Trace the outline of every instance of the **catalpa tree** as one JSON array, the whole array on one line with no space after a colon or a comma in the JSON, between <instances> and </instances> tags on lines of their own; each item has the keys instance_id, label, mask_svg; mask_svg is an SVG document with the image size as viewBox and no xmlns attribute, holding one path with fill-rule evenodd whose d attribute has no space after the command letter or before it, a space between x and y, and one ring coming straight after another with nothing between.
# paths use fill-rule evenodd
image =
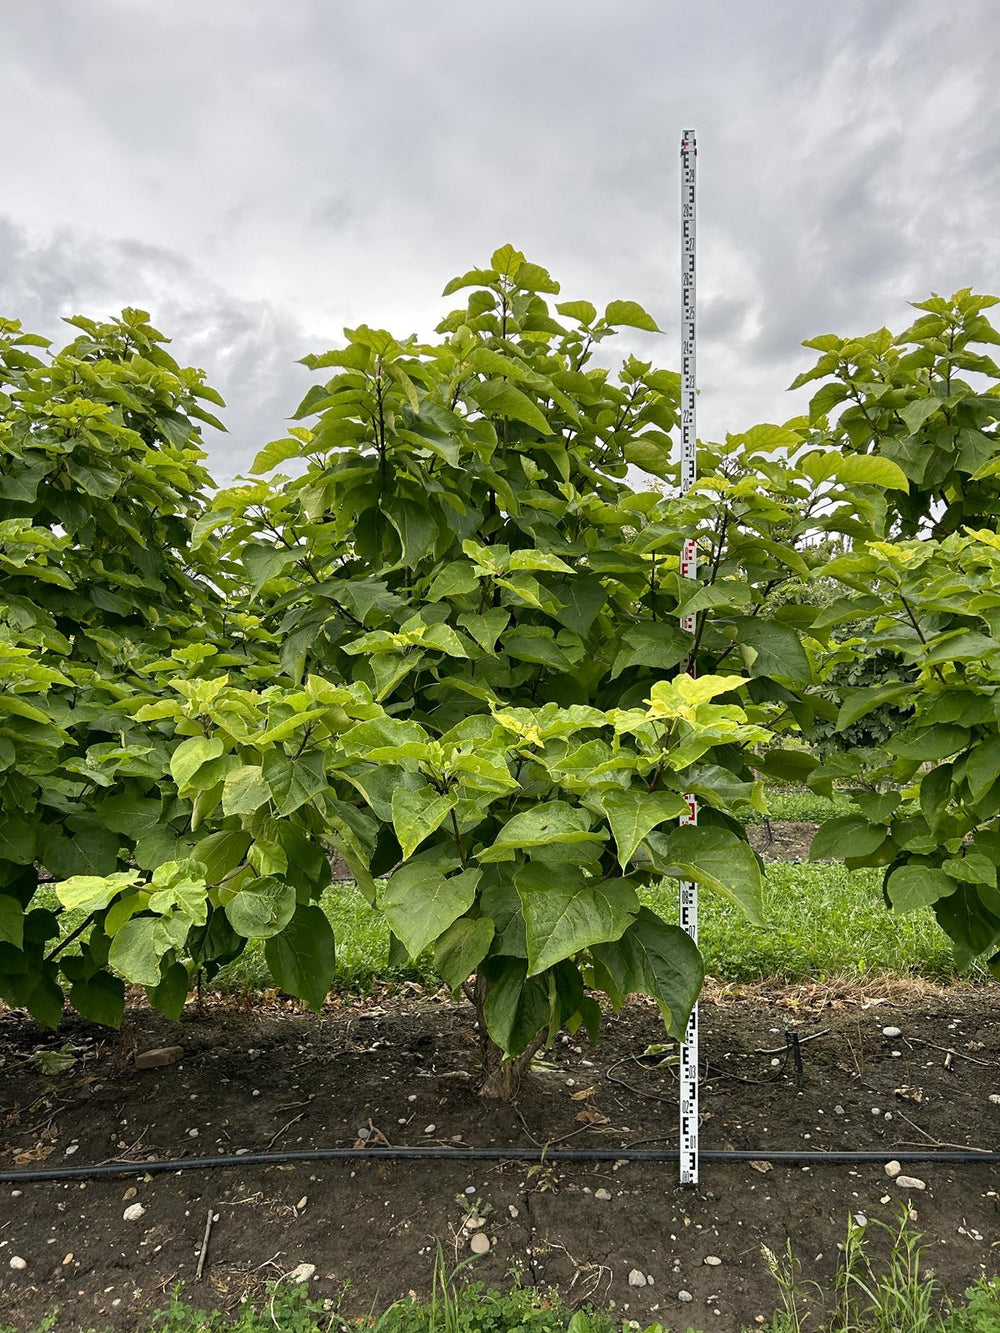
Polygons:
<instances>
[{"instance_id":1,"label":"catalpa tree","mask_svg":"<svg viewBox=\"0 0 1000 1333\"><path fill-rule=\"evenodd\" d=\"M810 404L810 422L821 445L857 459L893 461L905 474L908 488L885 491L882 524L822 570L825 578L839 581L844 595L816 612L810 630L830 647L826 662L860 673L876 657L878 676L840 690L834 732L844 735L878 712L892 709L893 727L879 753L847 750L812 770L807 779L818 789L830 791L835 780L852 790L858 811L826 822L812 846L813 857L841 856L849 867L884 866L885 903L900 914L929 906L953 942L959 966L985 953L994 972L1000 965L1000 893L996 887L1000 853L1000 738L996 703L1000 677L1000 572L996 537L1000 504L1000 369L988 352L1000 339L985 313L999 300L963 289L948 299L937 295L916 304L916 321L897 336L885 328L865 337L824 336L806 343L822 355L796 382L822 381Z\"/></svg>"},{"instance_id":2,"label":"catalpa tree","mask_svg":"<svg viewBox=\"0 0 1000 1333\"><path fill-rule=\"evenodd\" d=\"M799 772L799 756L778 750L762 761L747 752L813 714L811 664L792 609L771 619L760 614L775 586L810 569L800 539L811 525L846 531L866 502L845 485L901 484L895 464L852 459L849 479L823 463L830 501L824 514L801 515L811 466L789 467L805 438L797 430L763 426L719 445L696 492L673 500L628 484L630 464L669 480L679 378L628 356L617 377L592 363L593 348L621 326L656 329L648 313L632 302L612 302L601 317L588 302L547 302L559 292L548 273L508 246L444 290L472 292L440 325L441 343L425 345L365 327L346 331L346 347L305 359L311 370L334 373L307 392L290 435L263 448L250 479L220 493L200 532L219 536L225 558L243 563L252 607L274 639L277 670L347 684L380 711L343 727L325 749L327 828L358 882L389 920L396 947L414 956L429 946L446 983L469 994L479 1016L487 1093L508 1096L537 1045L565 1024L595 1027L599 1012L587 989L604 990L617 1004L632 990L655 997L674 1036L680 1036L701 982L701 959L683 932L640 905L640 888L665 876L694 878L760 920L760 867L733 812L763 803L756 767L787 776ZM679 548L690 531L700 534L707 578L693 584L679 574ZM699 826L677 826L689 791L703 806ZM677 626L683 615L697 616L694 644ZM263 477L294 460L295 474ZM698 679L683 671L691 655Z\"/></svg>"}]
</instances>

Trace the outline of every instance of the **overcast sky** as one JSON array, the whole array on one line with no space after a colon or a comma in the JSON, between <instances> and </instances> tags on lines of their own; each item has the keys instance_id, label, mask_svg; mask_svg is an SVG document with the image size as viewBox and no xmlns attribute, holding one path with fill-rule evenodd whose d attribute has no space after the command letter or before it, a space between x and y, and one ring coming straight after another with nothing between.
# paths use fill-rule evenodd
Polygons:
<instances>
[{"instance_id":1,"label":"overcast sky","mask_svg":"<svg viewBox=\"0 0 1000 1333\"><path fill-rule=\"evenodd\" d=\"M247 466L257 446L278 435L311 380L296 358L341 343L343 326L363 322L425 337L453 302L440 299L443 283L509 240L561 281L563 299L638 299L654 313L666 336L636 335L629 346L667 366L678 366L679 133L693 126L699 139L700 434L709 437L801 411L803 398L783 391L810 356L798 343L821 332L859 333L909 323L908 301L966 286L1000 295L1000 2L992 0L849 0L824 5L782 0L326 0L50 0L42 5L0 0L0 76L6 97L0 221L0 312L59 339L61 314L106 316L131 303L150 310L181 361L201 366L227 399L229 435L209 440L211 466L221 482Z\"/></svg>"}]
</instances>

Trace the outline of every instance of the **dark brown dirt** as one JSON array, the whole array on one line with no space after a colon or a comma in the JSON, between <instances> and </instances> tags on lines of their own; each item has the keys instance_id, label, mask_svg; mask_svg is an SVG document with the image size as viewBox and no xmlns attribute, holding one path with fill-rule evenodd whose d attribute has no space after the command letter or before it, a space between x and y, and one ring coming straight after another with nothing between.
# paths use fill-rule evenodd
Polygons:
<instances>
[{"instance_id":1,"label":"dark brown dirt","mask_svg":"<svg viewBox=\"0 0 1000 1333\"><path fill-rule=\"evenodd\" d=\"M802 863L808 860L809 848L817 828L815 823L792 821L771 821L767 823L749 826L747 832L750 845L767 861L778 861L794 863Z\"/></svg>"},{"instance_id":2,"label":"dark brown dirt","mask_svg":"<svg viewBox=\"0 0 1000 1333\"><path fill-rule=\"evenodd\" d=\"M664 1036L654 1007L639 1002L608 1018L599 1048L562 1041L522 1090L516 1106L484 1106L471 1085L476 1046L468 1011L446 997L405 993L332 1005L321 1018L276 1005L246 1013L214 1003L174 1025L137 1006L116 1035L72 1019L44 1048L73 1043L77 1061L54 1075L36 1067L37 1031L16 1013L0 1015L0 1166L135 1161L135 1173L113 1181L0 1185L0 1319L24 1328L57 1305L68 1327L134 1329L179 1278L197 1303L228 1306L303 1263L317 1265L311 1290L359 1313L428 1287L437 1240L451 1262L469 1255L462 1219L477 1208L493 1246L470 1274L504 1288L515 1271L528 1283L557 1286L570 1302L613 1302L623 1318L729 1330L775 1308L776 1291L761 1256L762 1243L781 1253L789 1238L810 1277L829 1278L851 1213L892 1223L908 1198L931 1249L927 1259L951 1292L998 1268L1000 1171L985 1165L906 1168L928 1184L925 1192L900 1190L875 1166L766 1167L768 1149L899 1148L929 1144L998 1147L1000 1046L993 989L898 988L874 999L827 986L773 995L709 987L702 1007L703 1147L760 1149L760 1165L705 1165L697 1189L679 1187L674 1163L506 1165L427 1161L311 1164L143 1177L142 1162L151 1157L352 1144L363 1127L395 1144L527 1145L537 1143L617 1147L651 1139L676 1144L675 1070L633 1059ZM135 1053L175 1041L184 1048L181 1063L144 1073L133 1068ZM804 1036L801 1088L791 1065L780 1065L787 1027ZM202 1283L193 1278L210 1207L215 1216ZM634 1267L654 1280L641 1289L627 1283ZM130 1201L145 1206L141 1221L122 1220ZM890 1024L903 1030L896 1040L881 1035Z\"/></svg>"}]
</instances>

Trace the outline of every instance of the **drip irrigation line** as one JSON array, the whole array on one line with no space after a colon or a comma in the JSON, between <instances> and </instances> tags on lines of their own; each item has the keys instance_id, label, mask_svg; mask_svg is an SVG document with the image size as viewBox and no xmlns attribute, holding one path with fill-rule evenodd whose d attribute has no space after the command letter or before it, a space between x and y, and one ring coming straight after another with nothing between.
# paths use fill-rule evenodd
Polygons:
<instances>
[{"instance_id":1,"label":"drip irrigation line","mask_svg":"<svg viewBox=\"0 0 1000 1333\"><path fill-rule=\"evenodd\" d=\"M332 1161L422 1160L484 1162L626 1162L677 1163L678 1149L611 1148L607 1149L524 1147L453 1147L423 1146L339 1147L151 1160L146 1162L108 1162L96 1164L0 1171L0 1184L16 1185L28 1182L84 1180L232 1168ZM775 1150L762 1148L750 1150L701 1150L700 1157L706 1163L734 1164L760 1161L792 1166L882 1164L895 1160L901 1163L954 1165L974 1163L1000 1166L1000 1152L976 1149L956 1150Z\"/></svg>"}]
</instances>

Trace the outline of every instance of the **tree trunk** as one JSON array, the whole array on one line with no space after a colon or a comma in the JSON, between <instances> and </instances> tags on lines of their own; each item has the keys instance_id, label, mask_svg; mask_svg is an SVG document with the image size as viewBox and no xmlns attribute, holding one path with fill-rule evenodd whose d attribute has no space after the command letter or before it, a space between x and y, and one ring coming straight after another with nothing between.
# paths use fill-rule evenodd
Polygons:
<instances>
[{"instance_id":1,"label":"tree trunk","mask_svg":"<svg viewBox=\"0 0 1000 1333\"><path fill-rule=\"evenodd\" d=\"M479 1088L480 1095L485 1099L509 1102L515 1098L520 1087L522 1074L521 1058L508 1059L481 1026L480 1033L480 1047L482 1062L482 1072Z\"/></svg>"},{"instance_id":2,"label":"tree trunk","mask_svg":"<svg viewBox=\"0 0 1000 1333\"><path fill-rule=\"evenodd\" d=\"M484 1004L489 985L482 976L477 976L474 991L470 997L475 1007L478 1023L481 1064L481 1078L479 1084L479 1093L484 1099L511 1102L516 1098L524 1078L528 1074L533 1057L541 1045L544 1035L531 1043L527 1049L517 1057L506 1057L503 1051L489 1035L484 1016Z\"/></svg>"}]
</instances>

